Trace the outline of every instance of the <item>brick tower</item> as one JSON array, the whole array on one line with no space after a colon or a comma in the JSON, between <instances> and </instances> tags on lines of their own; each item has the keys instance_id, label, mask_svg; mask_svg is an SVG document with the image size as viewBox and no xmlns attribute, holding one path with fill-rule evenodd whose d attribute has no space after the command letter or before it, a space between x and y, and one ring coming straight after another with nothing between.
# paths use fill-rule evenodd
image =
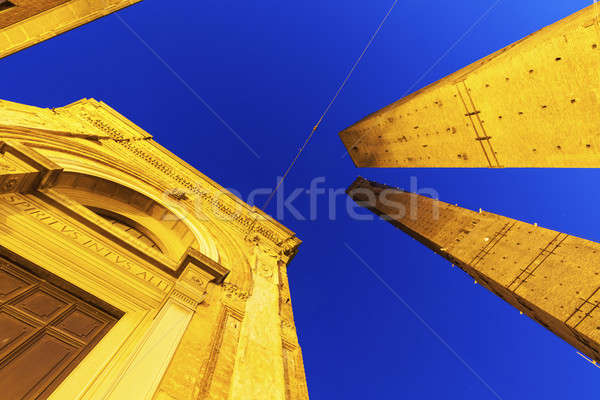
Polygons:
<instances>
[{"instance_id":1,"label":"brick tower","mask_svg":"<svg viewBox=\"0 0 600 400\"><path fill-rule=\"evenodd\" d=\"M598 89L600 85L600 26L597 19L600 6L592 5L493 54L367 117L341 132L340 137L357 167L600 167L600 162L600 99Z\"/></svg>"},{"instance_id":2,"label":"brick tower","mask_svg":"<svg viewBox=\"0 0 600 400\"><path fill-rule=\"evenodd\" d=\"M138 2L142 0L0 0L0 58L4 57L48 39Z\"/></svg>"},{"instance_id":3,"label":"brick tower","mask_svg":"<svg viewBox=\"0 0 600 400\"><path fill-rule=\"evenodd\" d=\"M359 178L348 189L348 194L358 203L374 212L465 271L479 283L539 323L594 360L600 360L600 266L598 262L600 244L484 211L476 212Z\"/></svg>"}]
</instances>

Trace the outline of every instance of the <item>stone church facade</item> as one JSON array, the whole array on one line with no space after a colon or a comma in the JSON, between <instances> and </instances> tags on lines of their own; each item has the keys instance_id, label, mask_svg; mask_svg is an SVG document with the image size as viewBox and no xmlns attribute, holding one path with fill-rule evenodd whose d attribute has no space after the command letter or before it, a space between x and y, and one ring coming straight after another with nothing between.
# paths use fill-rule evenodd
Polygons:
<instances>
[{"instance_id":1,"label":"stone church facade","mask_svg":"<svg viewBox=\"0 0 600 400\"><path fill-rule=\"evenodd\" d=\"M0 100L0 391L12 399L155 399L159 400L224 399L308 399L308 393L290 298L286 269L301 242L292 232L256 208L247 205L154 141L151 135L102 102L86 98L61 108L45 109Z\"/></svg>"}]
</instances>

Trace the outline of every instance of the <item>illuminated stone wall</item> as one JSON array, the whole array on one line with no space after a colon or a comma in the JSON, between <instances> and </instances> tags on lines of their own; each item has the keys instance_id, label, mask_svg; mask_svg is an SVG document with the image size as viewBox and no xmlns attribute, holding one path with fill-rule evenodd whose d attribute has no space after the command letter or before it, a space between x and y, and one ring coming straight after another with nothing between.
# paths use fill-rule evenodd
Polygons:
<instances>
[{"instance_id":1,"label":"illuminated stone wall","mask_svg":"<svg viewBox=\"0 0 600 400\"><path fill-rule=\"evenodd\" d=\"M286 267L301 243L294 233L257 209L245 203L156 143L152 136L103 103L86 99L61 108L43 109L0 100L0 255L18 263L52 275L123 315L51 395L50 399L246 399L251 398L297 400L308 398L303 362L292 313Z\"/></svg>"},{"instance_id":2,"label":"illuminated stone wall","mask_svg":"<svg viewBox=\"0 0 600 400\"><path fill-rule=\"evenodd\" d=\"M341 132L340 136L355 164L360 167L600 167L600 101L598 89L600 85L600 27L594 5L537 32L365 118Z\"/></svg>"}]
</instances>

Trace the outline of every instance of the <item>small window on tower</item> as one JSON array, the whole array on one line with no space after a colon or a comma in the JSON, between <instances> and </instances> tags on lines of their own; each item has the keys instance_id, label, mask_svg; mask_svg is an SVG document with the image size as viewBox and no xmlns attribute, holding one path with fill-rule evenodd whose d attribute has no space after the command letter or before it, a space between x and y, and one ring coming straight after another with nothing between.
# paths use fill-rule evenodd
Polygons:
<instances>
[{"instance_id":1,"label":"small window on tower","mask_svg":"<svg viewBox=\"0 0 600 400\"><path fill-rule=\"evenodd\" d=\"M4 11L11 8L15 6L15 4L10 1L6 0L0 0L0 12Z\"/></svg>"}]
</instances>

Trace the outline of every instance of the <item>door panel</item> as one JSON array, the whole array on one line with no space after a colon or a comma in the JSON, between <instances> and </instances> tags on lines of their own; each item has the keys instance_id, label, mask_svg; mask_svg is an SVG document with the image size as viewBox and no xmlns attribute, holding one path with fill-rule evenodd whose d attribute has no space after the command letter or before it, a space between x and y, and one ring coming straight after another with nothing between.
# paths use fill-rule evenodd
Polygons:
<instances>
[{"instance_id":1,"label":"door panel","mask_svg":"<svg viewBox=\"0 0 600 400\"><path fill-rule=\"evenodd\" d=\"M6 311L0 311L0 357L2 357L12 350L18 345L23 342L36 331L36 327L7 313Z\"/></svg>"},{"instance_id":2,"label":"door panel","mask_svg":"<svg viewBox=\"0 0 600 400\"><path fill-rule=\"evenodd\" d=\"M28 282L18 275L21 274L16 274L12 271L0 270L0 302L5 301L17 295L27 288L33 285L33 283Z\"/></svg>"},{"instance_id":3,"label":"door panel","mask_svg":"<svg viewBox=\"0 0 600 400\"><path fill-rule=\"evenodd\" d=\"M47 387L58 374L68 363L79 350L76 346L66 343L46 332L28 346L24 346L21 354L15 354L13 359L0 370L0 387L7 399L13 399L36 398L35 395Z\"/></svg>"},{"instance_id":4,"label":"door panel","mask_svg":"<svg viewBox=\"0 0 600 400\"><path fill-rule=\"evenodd\" d=\"M58 385L116 322L116 318L13 264L0 257L0 398L13 400L46 399Z\"/></svg>"},{"instance_id":5,"label":"door panel","mask_svg":"<svg viewBox=\"0 0 600 400\"><path fill-rule=\"evenodd\" d=\"M28 291L25 295L20 297L17 301L12 302L13 307L33 317L45 322L52 320L66 309L70 305L68 301L65 301L57 297L56 294L46 292L46 291L38 287Z\"/></svg>"},{"instance_id":6,"label":"door panel","mask_svg":"<svg viewBox=\"0 0 600 400\"><path fill-rule=\"evenodd\" d=\"M90 315L78 309L71 309L62 320L57 322L56 328L69 335L83 341L84 343L88 343L97 333L97 332L104 327L104 322L96 317L97 316Z\"/></svg>"}]
</instances>

